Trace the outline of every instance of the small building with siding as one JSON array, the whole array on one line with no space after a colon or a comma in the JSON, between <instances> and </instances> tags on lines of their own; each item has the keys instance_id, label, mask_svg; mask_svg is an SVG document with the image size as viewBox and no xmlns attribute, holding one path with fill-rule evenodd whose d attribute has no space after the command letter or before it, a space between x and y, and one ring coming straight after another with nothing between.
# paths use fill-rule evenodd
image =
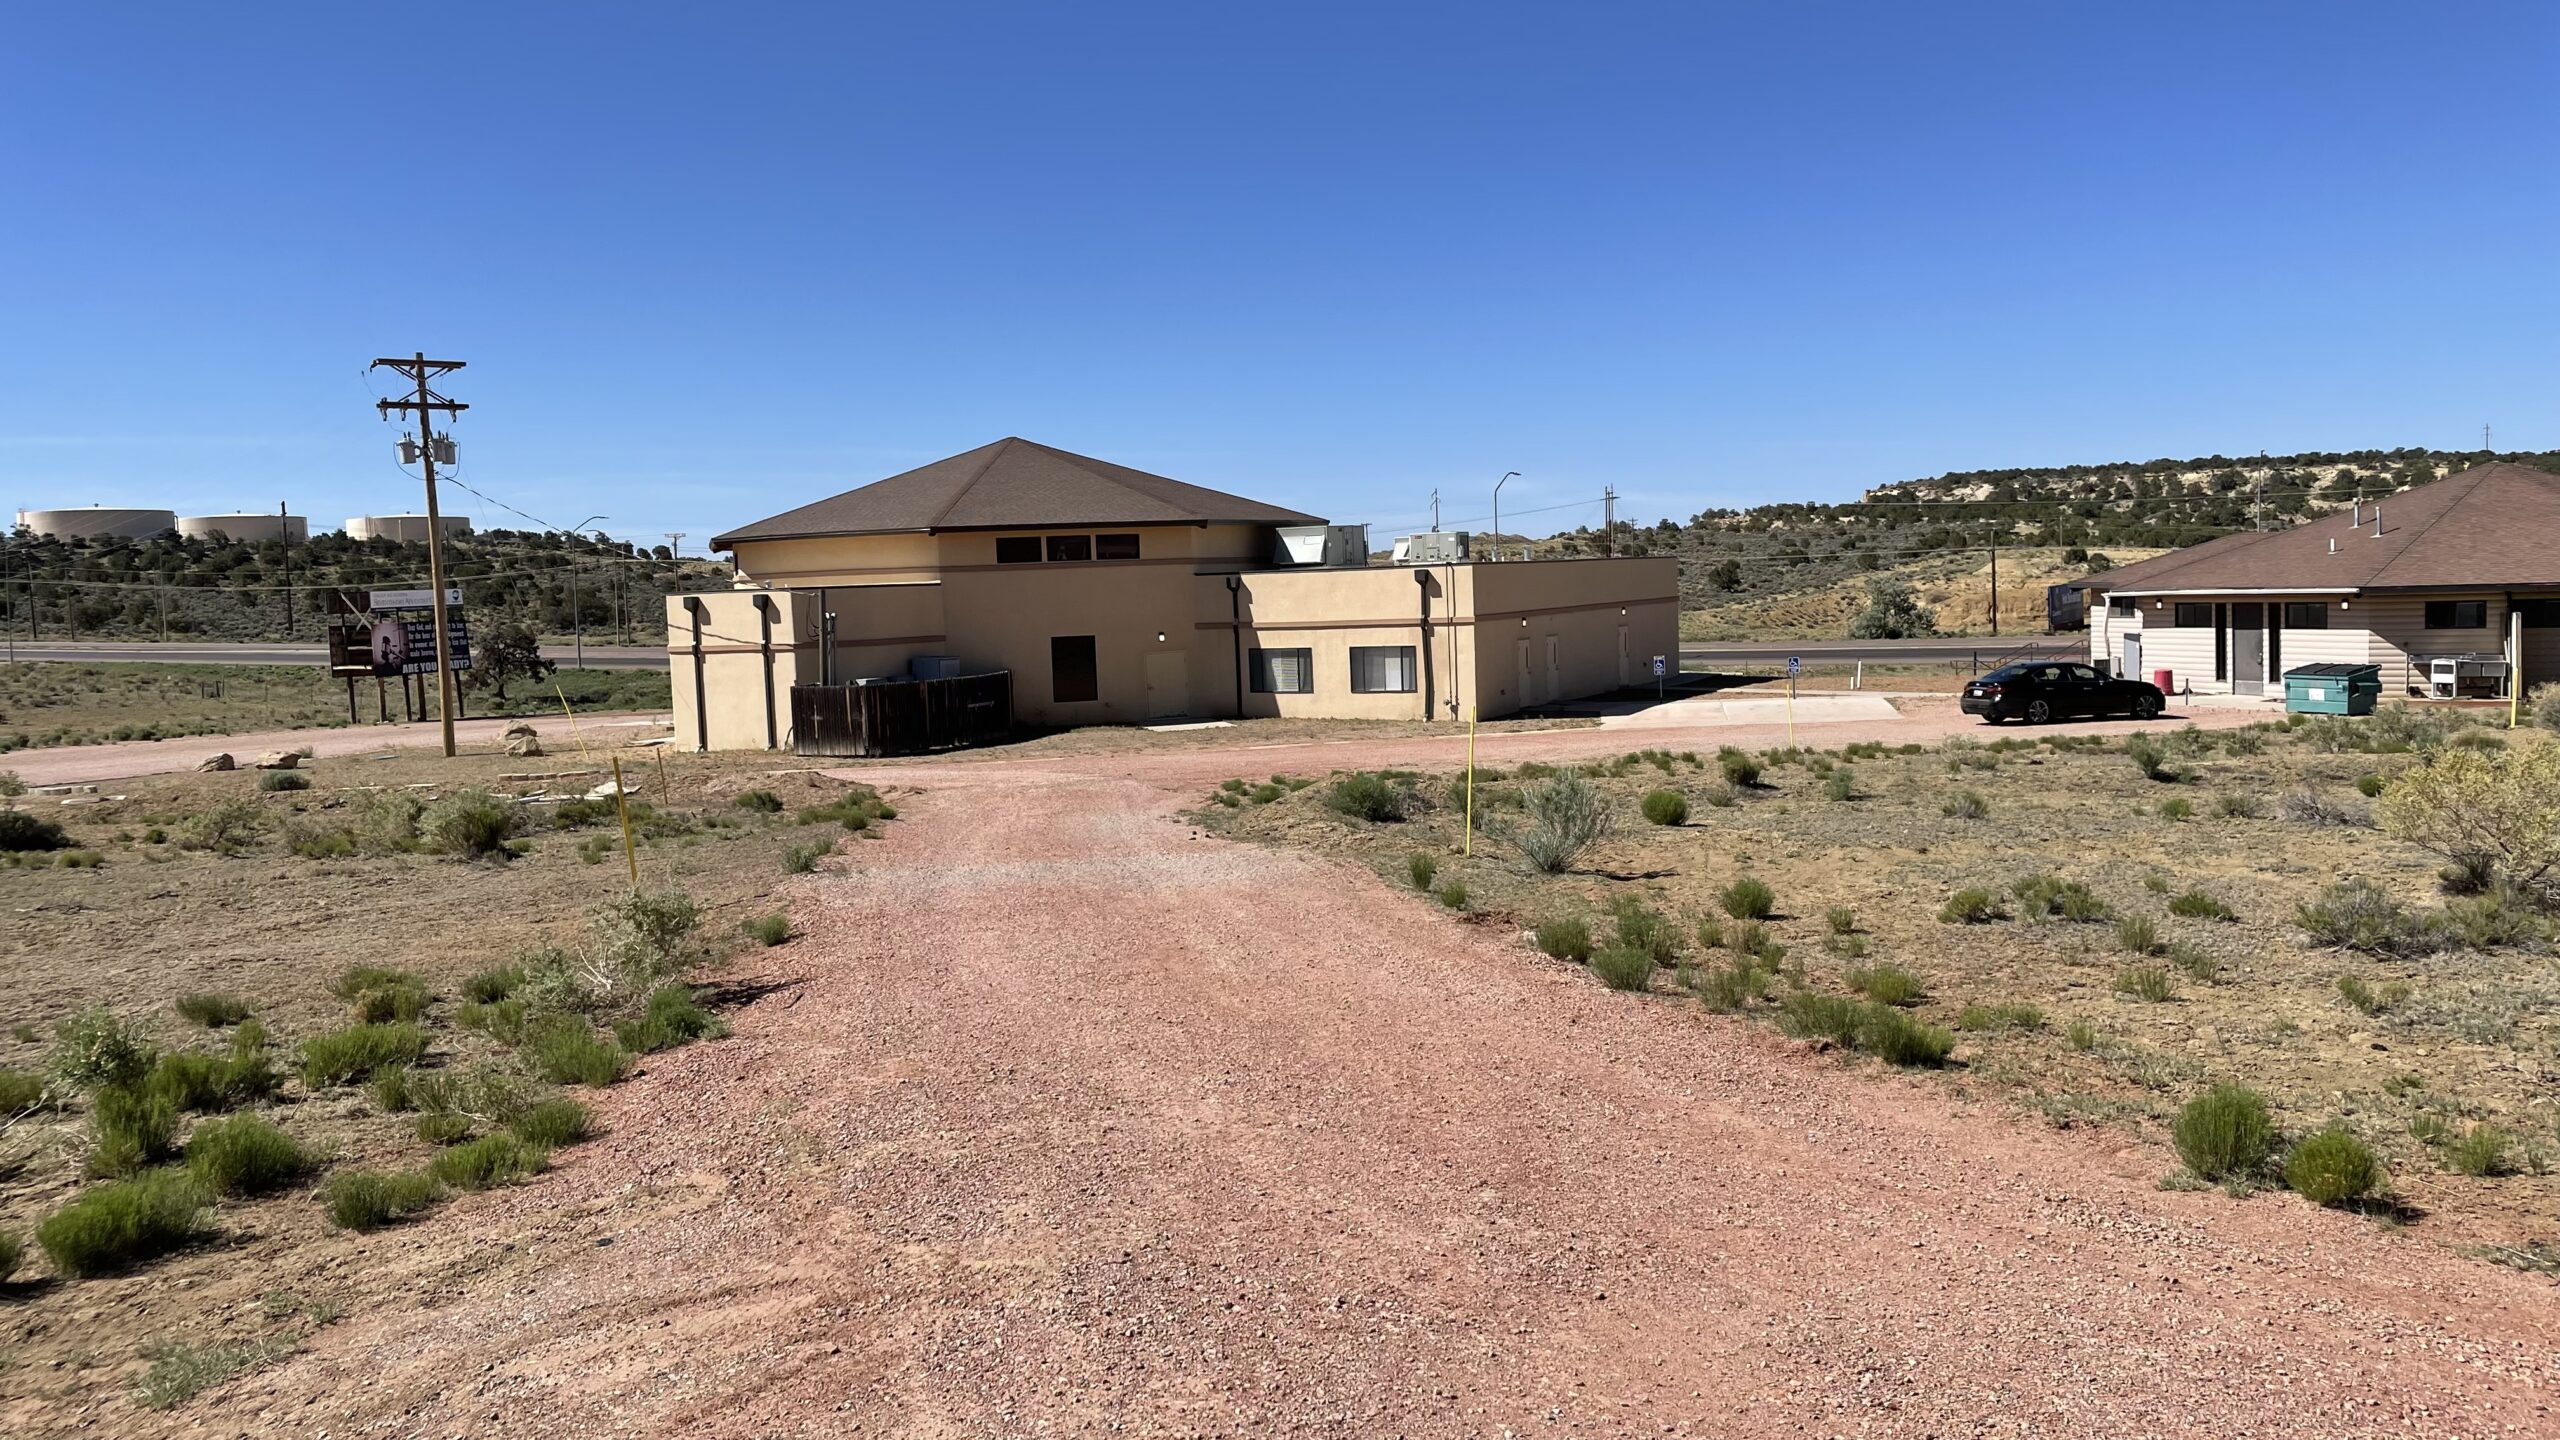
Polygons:
<instances>
[{"instance_id":1,"label":"small building with siding","mask_svg":"<svg viewBox=\"0 0 2560 1440\"><path fill-rule=\"evenodd\" d=\"M1009 671L1015 722L1042 727L1256 716L1456 721L1593 695L1650 680L1654 655L1677 667L1677 564L1671 557L1386 566L1282 563L1281 529L1323 524L1318 517L1011 437L719 535L711 546L734 556L737 589L669 598L668 629L679 744L693 749L792 748L790 689L933 674Z\"/></svg>"},{"instance_id":2,"label":"small building with siding","mask_svg":"<svg viewBox=\"0 0 2560 1440\"><path fill-rule=\"evenodd\" d=\"M2384 695L2436 696L2449 693L2500 697L2560 675L2560 475L2509 462L2494 461L2284 530L2231 535L2105 572L2087 580L2090 658L2115 673L2143 677L2168 669L2179 689L2205 693L2281 696L2284 672L2311 663L2377 664Z\"/></svg>"}]
</instances>

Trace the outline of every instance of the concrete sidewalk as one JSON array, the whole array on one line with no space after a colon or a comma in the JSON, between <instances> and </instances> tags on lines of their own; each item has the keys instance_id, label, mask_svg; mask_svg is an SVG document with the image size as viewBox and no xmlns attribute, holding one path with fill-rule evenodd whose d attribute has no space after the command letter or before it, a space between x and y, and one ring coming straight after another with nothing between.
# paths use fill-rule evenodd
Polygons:
<instances>
[{"instance_id":1,"label":"concrete sidewalk","mask_svg":"<svg viewBox=\"0 0 2560 1440\"><path fill-rule=\"evenodd\" d=\"M1790 718L1789 703L1784 696L1707 694L1653 705L1628 713L1604 716L1599 721L1603 728L1656 729L1724 725L1784 725ZM1900 715L1889 699L1879 695L1822 694L1798 696L1793 702L1792 718L1798 723L1815 723L1896 719Z\"/></svg>"}]
</instances>

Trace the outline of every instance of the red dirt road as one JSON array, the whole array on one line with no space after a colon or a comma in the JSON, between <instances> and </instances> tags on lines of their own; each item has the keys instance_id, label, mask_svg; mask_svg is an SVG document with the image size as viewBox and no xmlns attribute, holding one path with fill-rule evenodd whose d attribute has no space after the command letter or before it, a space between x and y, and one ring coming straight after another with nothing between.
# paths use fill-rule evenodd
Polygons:
<instances>
[{"instance_id":1,"label":"red dirt road","mask_svg":"<svg viewBox=\"0 0 2560 1440\"><path fill-rule=\"evenodd\" d=\"M865 779L917 787L885 840L855 845L794 902L804 937L765 956L779 988L737 1012L735 1038L662 1055L600 1102L611 1131L535 1185L461 1200L420 1225L350 1242L352 1263L414 1270L419 1308L349 1317L293 1362L202 1397L191 1417L210 1433L991 1437L1106 1434L1268 1436L1734 1435L2371 1436L2560 1434L2560 1307L2551 1284L2281 1196L2161 1192L2165 1153L1965 1110L1936 1086L1857 1069L1685 1004L1620 995L1339 864L1205 839L1172 818L1199 791L1093 772L1146 769L1148 756L1059 757L1049 765L931 764L866 772ZM1586 730L1507 741L1505 758L1609 748ZM1276 766L1208 751L1158 758L1169 775Z\"/></svg>"}]
</instances>

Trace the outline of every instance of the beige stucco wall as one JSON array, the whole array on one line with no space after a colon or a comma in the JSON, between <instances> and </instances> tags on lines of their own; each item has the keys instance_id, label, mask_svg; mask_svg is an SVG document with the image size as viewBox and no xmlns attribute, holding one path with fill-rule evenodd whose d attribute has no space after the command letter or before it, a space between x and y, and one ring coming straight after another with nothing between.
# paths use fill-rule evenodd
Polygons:
<instances>
[{"instance_id":1,"label":"beige stucco wall","mask_svg":"<svg viewBox=\"0 0 2560 1440\"><path fill-rule=\"evenodd\" d=\"M1246 682L1241 713L1248 717L1392 719L1449 718L1454 676L1460 692L1472 661L1472 642L1462 613L1454 625L1445 593L1454 567L1462 610L1469 566L1417 568L1310 569L1239 574L1232 602L1223 574L1195 577L1194 703L1203 715L1237 715L1238 651L1243 650ZM1356 693L1351 688L1351 649L1368 646L1415 647L1417 688L1411 692ZM1249 687L1251 649L1309 649L1314 690L1299 694L1255 694ZM1427 645L1421 605L1426 592L1432 606Z\"/></svg>"},{"instance_id":2,"label":"beige stucco wall","mask_svg":"<svg viewBox=\"0 0 2560 1440\"><path fill-rule=\"evenodd\" d=\"M1484 719L1651 681L1650 657L1662 654L1671 673L1678 670L1678 566L1672 556L1617 559L1517 562L1473 566L1476 657L1472 702Z\"/></svg>"},{"instance_id":3,"label":"beige stucco wall","mask_svg":"<svg viewBox=\"0 0 2560 1440\"><path fill-rule=\"evenodd\" d=\"M814 593L734 590L668 598L666 605L676 742L680 749L762 749L768 747L765 628L755 602L762 597L773 606L772 645L771 733L783 749L791 748L790 686L817 682L818 610ZM695 648L697 616L687 601L699 604L700 655ZM702 744L707 719L710 745Z\"/></svg>"}]
</instances>

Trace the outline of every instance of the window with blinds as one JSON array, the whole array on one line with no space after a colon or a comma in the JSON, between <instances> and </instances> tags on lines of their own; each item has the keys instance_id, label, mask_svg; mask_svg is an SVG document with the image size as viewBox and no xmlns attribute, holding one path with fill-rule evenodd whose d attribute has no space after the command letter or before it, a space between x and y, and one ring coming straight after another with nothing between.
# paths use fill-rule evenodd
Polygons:
<instances>
[{"instance_id":1,"label":"window with blinds","mask_svg":"<svg viewBox=\"0 0 2560 1440\"><path fill-rule=\"evenodd\" d=\"M1288 648L1274 649L1254 648L1249 650L1250 690L1258 694L1295 694L1312 693L1312 650L1308 648Z\"/></svg>"},{"instance_id":2,"label":"window with blinds","mask_svg":"<svg viewBox=\"0 0 2560 1440\"><path fill-rule=\"evenodd\" d=\"M1351 688L1356 693L1410 693L1417 689L1416 649L1412 646L1355 646L1350 649Z\"/></svg>"}]
</instances>

